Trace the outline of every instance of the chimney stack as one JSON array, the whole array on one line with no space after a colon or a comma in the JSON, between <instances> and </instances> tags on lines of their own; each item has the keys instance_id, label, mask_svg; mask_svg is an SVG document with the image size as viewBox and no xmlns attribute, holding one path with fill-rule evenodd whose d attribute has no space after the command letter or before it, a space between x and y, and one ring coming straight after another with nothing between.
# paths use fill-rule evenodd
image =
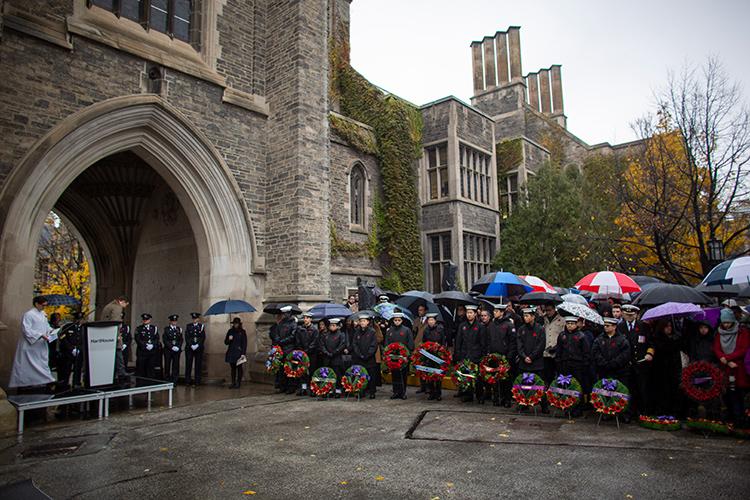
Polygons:
<instances>
[{"instance_id":1,"label":"chimney stack","mask_svg":"<svg viewBox=\"0 0 750 500\"><path fill-rule=\"evenodd\" d=\"M498 85L503 85L509 82L508 52L507 37L505 32L497 32L495 36L496 53L497 61L497 67Z\"/></svg>"},{"instance_id":2,"label":"chimney stack","mask_svg":"<svg viewBox=\"0 0 750 500\"><path fill-rule=\"evenodd\" d=\"M542 113L547 114L551 114L551 97L550 86L549 69L541 69L538 74L539 76L540 98L541 104L540 108Z\"/></svg>"},{"instance_id":3,"label":"chimney stack","mask_svg":"<svg viewBox=\"0 0 750 500\"><path fill-rule=\"evenodd\" d=\"M510 66L510 74L511 80L522 80L521 50L520 45L520 27L516 26L509 27L507 32L508 36Z\"/></svg>"},{"instance_id":4,"label":"chimney stack","mask_svg":"<svg viewBox=\"0 0 750 500\"><path fill-rule=\"evenodd\" d=\"M537 73L531 72L526 77L526 81L528 88L528 96L529 104L534 111L539 111L539 92L538 77Z\"/></svg>"},{"instance_id":5,"label":"chimney stack","mask_svg":"<svg viewBox=\"0 0 750 500\"><path fill-rule=\"evenodd\" d=\"M482 55L482 42L471 42L472 56L473 77L474 93L476 95L484 90Z\"/></svg>"},{"instance_id":6,"label":"chimney stack","mask_svg":"<svg viewBox=\"0 0 750 500\"><path fill-rule=\"evenodd\" d=\"M485 37L482 43L484 55L484 65L485 89L490 89L497 86L495 67L494 38L490 37Z\"/></svg>"}]
</instances>

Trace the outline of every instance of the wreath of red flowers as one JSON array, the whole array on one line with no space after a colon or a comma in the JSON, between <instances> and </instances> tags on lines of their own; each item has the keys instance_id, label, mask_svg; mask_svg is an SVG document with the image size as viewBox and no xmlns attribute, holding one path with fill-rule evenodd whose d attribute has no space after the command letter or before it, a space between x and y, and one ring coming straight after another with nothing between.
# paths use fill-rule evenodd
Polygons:
<instances>
[{"instance_id":1,"label":"wreath of red flowers","mask_svg":"<svg viewBox=\"0 0 750 500\"><path fill-rule=\"evenodd\" d=\"M284 364L284 372L287 377L292 378L299 378L308 373L310 362L308 355L303 350L295 350L287 354Z\"/></svg>"},{"instance_id":2,"label":"wreath of red flowers","mask_svg":"<svg viewBox=\"0 0 750 500\"><path fill-rule=\"evenodd\" d=\"M316 370L311 378L310 386L313 393L317 396L326 396L334 391L336 382L336 375L334 369L327 367L321 367Z\"/></svg>"},{"instance_id":3,"label":"wreath of red flowers","mask_svg":"<svg viewBox=\"0 0 750 500\"><path fill-rule=\"evenodd\" d=\"M358 365L353 365L348 368L345 374L341 379L341 385L345 392L351 394L358 394L366 388L370 379L370 377L365 367Z\"/></svg>"},{"instance_id":4,"label":"wreath of red flowers","mask_svg":"<svg viewBox=\"0 0 750 500\"><path fill-rule=\"evenodd\" d=\"M510 365L505 356L495 353L489 353L482 358L479 365L480 374L484 382L488 384L493 385L502 380L504 380L509 377Z\"/></svg>"},{"instance_id":5,"label":"wreath of red flowers","mask_svg":"<svg viewBox=\"0 0 750 500\"><path fill-rule=\"evenodd\" d=\"M266 370L271 373L275 373L282 367L284 360L284 354L282 349L279 345L275 345L269 350L265 364Z\"/></svg>"},{"instance_id":6,"label":"wreath of red flowers","mask_svg":"<svg viewBox=\"0 0 750 500\"><path fill-rule=\"evenodd\" d=\"M690 364L682 370L681 383L682 388L688 397L697 402L705 402L717 398L723 393L725 386L725 381L724 374L719 367L706 361L697 361Z\"/></svg>"},{"instance_id":7,"label":"wreath of red flowers","mask_svg":"<svg viewBox=\"0 0 750 500\"><path fill-rule=\"evenodd\" d=\"M533 373L522 373L517 376L512 387L512 395L517 404L524 406L534 406L540 403L545 391L545 383L539 376Z\"/></svg>"},{"instance_id":8,"label":"wreath of red flowers","mask_svg":"<svg viewBox=\"0 0 750 500\"><path fill-rule=\"evenodd\" d=\"M477 365L468 359L464 359L453 367L451 374L451 378L455 385L458 387L459 391L466 391L471 390L474 386L476 378L478 375L478 369Z\"/></svg>"},{"instance_id":9,"label":"wreath of red flowers","mask_svg":"<svg viewBox=\"0 0 750 500\"><path fill-rule=\"evenodd\" d=\"M660 430L673 431L681 429L681 424L679 420L672 416L660 416L654 417L643 415L639 416L639 424L644 427L655 430Z\"/></svg>"},{"instance_id":10,"label":"wreath of red flowers","mask_svg":"<svg viewBox=\"0 0 750 500\"><path fill-rule=\"evenodd\" d=\"M387 346L384 352L384 357L386 365L391 371L401 370L409 361L409 351L402 343L394 342Z\"/></svg>"},{"instance_id":11,"label":"wreath of red flowers","mask_svg":"<svg viewBox=\"0 0 750 500\"><path fill-rule=\"evenodd\" d=\"M565 411L570 409L578 403L583 394L581 384L571 375L564 375L560 374L550 385L546 392L547 399L552 406Z\"/></svg>"},{"instance_id":12,"label":"wreath of red flowers","mask_svg":"<svg viewBox=\"0 0 750 500\"><path fill-rule=\"evenodd\" d=\"M591 402L597 412L612 415L618 414L627 408L630 397L628 388L623 383L616 379L609 379L603 378L595 383L592 389L591 396Z\"/></svg>"},{"instance_id":13,"label":"wreath of red flowers","mask_svg":"<svg viewBox=\"0 0 750 500\"><path fill-rule=\"evenodd\" d=\"M412 363L415 368L417 376L422 380L429 382L440 381L447 373L451 365L452 358L450 353L446 347L438 343L429 341L421 344L414 352L412 356ZM432 355L442 360L444 363L439 363L422 353L423 350ZM441 370L440 374L429 369ZM420 367L429 368L428 370L420 369Z\"/></svg>"}]
</instances>

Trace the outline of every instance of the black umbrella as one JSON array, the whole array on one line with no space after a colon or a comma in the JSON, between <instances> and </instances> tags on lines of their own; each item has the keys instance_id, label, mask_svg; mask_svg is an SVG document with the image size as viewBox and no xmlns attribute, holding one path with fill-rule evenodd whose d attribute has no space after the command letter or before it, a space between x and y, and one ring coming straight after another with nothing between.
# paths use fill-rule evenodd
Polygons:
<instances>
[{"instance_id":1,"label":"black umbrella","mask_svg":"<svg viewBox=\"0 0 750 500\"><path fill-rule=\"evenodd\" d=\"M530 292L523 295L519 300L520 303L526 304L537 305L541 305L551 303L555 304L564 302L563 300L558 294L554 294L546 292Z\"/></svg>"},{"instance_id":2,"label":"black umbrella","mask_svg":"<svg viewBox=\"0 0 750 500\"><path fill-rule=\"evenodd\" d=\"M80 306L81 304L80 300L74 297L69 295L59 294L49 294L41 296L47 301L47 306Z\"/></svg>"},{"instance_id":3,"label":"black umbrella","mask_svg":"<svg viewBox=\"0 0 750 500\"><path fill-rule=\"evenodd\" d=\"M712 297L735 297L740 293L741 287L737 285L728 284L710 285L701 284L695 287L696 290Z\"/></svg>"},{"instance_id":4,"label":"black umbrella","mask_svg":"<svg viewBox=\"0 0 750 500\"><path fill-rule=\"evenodd\" d=\"M473 297L467 293L459 291L445 291L434 296L434 302L437 304L441 304L449 307L455 309L455 307L459 305L476 304L477 302L474 297Z\"/></svg>"},{"instance_id":5,"label":"black umbrella","mask_svg":"<svg viewBox=\"0 0 750 500\"><path fill-rule=\"evenodd\" d=\"M642 289L644 285L652 283L664 283L661 279L655 277L643 275L635 275L629 277L638 284Z\"/></svg>"},{"instance_id":6,"label":"black umbrella","mask_svg":"<svg viewBox=\"0 0 750 500\"><path fill-rule=\"evenodd\" d=\"M411 311L416 316L418 313L418 309L419 305L427 307L428 303L433 303L433 295L426 292L410 291L411 292L406 292L394 302L397 304Z\"/></svg>"},{"instance_id":7,"label":"black umbrella","mask_svg":"<svg viewBox=\"0 0 750 500\"><path fill-rule=\"evenodd\" d=\"M356 322L360 318L358 318L360 314L366 313L367 314L371 317L370 321L372 322L375 318L381 317L376 311L372 310L361 310L348 316L346 319L347 322L352 321Z\"/></svg>"},{"instance_id":8,"label":"black umbrella","mask_svg":"<svg viewBox=\"0 0 750 500\"><path fill-rule=\"evenodd\" d=\"M382 295L388 296L389 302L393 302L401 296L401 295L395 292L388 290L384 290L378 287L373 287L372 291L376 298Z\"/></svg>"},{"instance_id":9,"label":"black umbrella","mask_svg":"<svg viewBox=\"0 0 750 500\"><path fill-rule=\"evenodd\" d=\"M737 296L737 298L750 298L750 285L741 288Z\"/></svg>"},{"instance_id":10,"label":"black umbrella","mask_svg":"<svg viewBox=\"0 0 750 500\"><path fill-rule=\"evenodd\" d=\"M663 283L665 284L655 284L640 293L633 303L639 306L654 306L663 304L668 302L689 303L698 305L711 304L713 301L710 297L699 291L689 286Z\"/></svg>"},{"instance_id":11,"label":"black umbrella","mask_svg":"<svg viewBox=\"0 0 750 500\"><path fill-rule=\"evenodd\" d=\"M296 315L301 314L301 309L297 306L293 304L283 303L271 303L264 307L263 312L274 315L282 313L281 308L286 306L290 306L291 310L287 312Z\"/></svg>"}]
</instances>

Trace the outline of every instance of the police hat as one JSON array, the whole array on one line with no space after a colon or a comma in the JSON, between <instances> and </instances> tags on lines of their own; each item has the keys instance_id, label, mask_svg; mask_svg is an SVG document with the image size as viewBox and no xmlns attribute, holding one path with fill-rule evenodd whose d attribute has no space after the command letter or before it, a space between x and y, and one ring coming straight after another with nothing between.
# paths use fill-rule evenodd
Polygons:
<instances>
[{"instance_id":1,"label":"police hat","mask_svg":"<svg viewBox=\"0 0 750 500\"><path fill-rule=\"evenodd\" d=\"M525 314L534 314L536 310L536 307L532 307L534 306L530 307L527 307L522 309L522 313Z\"/></svg>"},{"instance_id":2,"label":"police hat","mask_svg":"<svg viewBox=\"0 0 750 500\"><path fill-rule=\"evenodd\" d=\"M432 313L426 313L425 316L427 318L433 318L437 319L438 315L438 313L434 313L434 312Z\"/></svg>"},{"instance_id":3,"label":"police hat","mask_svg":"<svg viewBox=\"0 0 750 500\"><path fill-rule=\"evenodd\" d=\"M467 311L470 310L476 311L478 310L478 306L473 304L468 304L464 306Z\"/></svg>"},{"instance_id":4,"label":"police hat","mask_svg":"<svg viewBox=\"0 0 750 500\"><path fill-rule=\"evenodd\" d=\"M174 315L171 315L167 318L171 321L177 321L179 318L180 317L176 314L172 314Z\"/></svg>"},{"instance_id":5,"label":"police hat","mask_svg":"<svg viewBox=\"0 0 750 500\"><path fill-rule=\"evenodd\" d=\"M339 326L341 319L339 318L332 318L328 320L328 322L330 325L334 325Z\"/></svg>"},{"instance_id":6,"label":"police hat","mask_svg":"<svg viewBox=\"0 0 750 500\"><path fill-rule=\"evenodd\" d=\"M196 319L201 317L201 313L197 312L191 312L190 315L192 319Z\"/></svg>"},{"instance_id":7,"label":"police hat","mask_svg":"<svg viewBox=\"0 0 750 500\"><path fill-rule=\"evenodd\" d=\"M495 304L492 304L494 309L497 310L505 310L508 306L510 304L506 303L499 303Z\"/></svg>"},{"instance_id":8,"label":"police hat","mask_svg":"<svg viewBox=\"0 0 750 500\"><path fill-rule=\"evenodd\" d=\"M401 312L394 312L392 315L392 319L396 319L397 318L402 319L406 316Z\"/></svg>"},{"instance_id":9,"label":"police hat","mask_svg":"<svg viewBox=\"0 0 750 500\"><path fill-rule=\"evenodd\" d=\"M144 313L141 315L141 319L144 320L148 320L152 319L152 315L148 313Z\"/></svg>"},{"instance_id":10,"label":"police hat","mask_svg":"<svg viewBox=\"0 0 750 500\"><path fill-rule=\"evenodd\" d=\"M606 326L608 324L614 325L617 325L619 322L617 318L608 317L604 317L603 320Z\"/></svg>"},{"instance_id":11,"label":"police hat","mask_svg":"<svg viewBox=\"0 0 750 500\"><path fill-rule=\"evenodd\" d=\"M382 301L387 302L390 300L389 296L384 294L378 296L378 300L382 302Z\"/></svg>"},{"instance_id":12,"label":"police hat","mask_svg":"<svg viewBox=\"0 0 750 500\"><path fill-rule=\"evenodd\" d=\"M640 311L640 308L632 304L625 304L621 306L622 311L626 313L636 313Z\"/></svg>"},{"instance_id":13,"label":"police hat","mask_svg":"<svg viewBox=\"0 0 750 500\"><path fill-rule=\"evenodd\" d=\"M565 322L572 322L577 323L578 319L578 317L574 316L565 316L564 319Z\"/></svg>"},{"instance_id":14,"label":"police hat","mask_svg":"<svg viewBox=\"0 0 750 500\"><path fill-rule=\"evenodd\" d=\"M311 312L307 311L302 313L302 317L308 317L312 318L313 316L313 314Z\"/></svg>"},{"instance_id":15,"label":"police hat","mask_svg":"<svg viewBox=\"0 0 750 500\"><path fill-rule=\"evenodd\" d=\"M371 314L366 312L362 312L358 314L357 317L358 320L363 319L371 320L372 318Z\"/></svg>"}]
</instances>

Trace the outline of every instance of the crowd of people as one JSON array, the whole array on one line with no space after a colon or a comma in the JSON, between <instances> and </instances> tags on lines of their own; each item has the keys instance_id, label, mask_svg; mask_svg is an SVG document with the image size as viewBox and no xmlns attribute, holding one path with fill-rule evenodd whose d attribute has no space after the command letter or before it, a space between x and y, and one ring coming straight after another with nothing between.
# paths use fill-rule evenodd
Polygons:
<instances>
[{"instance_id":1,"label":"crowd of people","mask_svg":"<svg viewBox=\"0 0 750 500\"><path fill-rule=\"evenodd\" d=\"M549 384L559 375L574 376L587 395L596 381L604 378L620 380L630 391L630 403L622 415L625 423L640 415L669 415L679 418L698 414L698 405L687 398L681 388L681 371L689 362L700 361L712 362L723 370L729 384L722 399L701 409L712 417L745 426L744 392L750 387L750 315L733 302L726 302L717 327L706 321L686 318L668 318L655 321L642 321L639 307L610 300L596 305L605 325L597 325L576 316L562 316L553 303L536 306L510 303L458 306L455 311L455 327L449 331L435 313L429 314L426 307L420 306L412 328L407 328L403 314L395 313L389 321L364 312L346 319L334 318L314 323L311 314L303 314L300 325L290 312L281 311L269 333L271 343L286 352L301 350L308 354L310 365L306 378L290 379L279 369L275 382L278 392L309 394L310 375L320 366L334 369L338 380L334 397L341 396L341 377L349 365L362 365L371 376L366 395L373 399L381 382L381 364L385 347L394 342L401 343L411 352L424 341L436 342L450 349L454 363L466 360L479 364L487 353L498 353L510 362L510 376L490 386L478 377L471 391L460 391L455 395L467 403L491 401L493 405L509 407L513 404L511 389L514 378L521 373L533 373ZM408 365L392 374L392 398L407 399L406 381L410 370ZM441 382L422 383L416 393L426 393L431 401L442 399ZM571 412L576 417L592 407L585 396ZM356 297L350 296L347 304L353 312L357 310ZM540 404L542 413L550 411L544 398ZM387 303L389 297L383 296L380 300Z\"/></svg>"}]
</instances>

